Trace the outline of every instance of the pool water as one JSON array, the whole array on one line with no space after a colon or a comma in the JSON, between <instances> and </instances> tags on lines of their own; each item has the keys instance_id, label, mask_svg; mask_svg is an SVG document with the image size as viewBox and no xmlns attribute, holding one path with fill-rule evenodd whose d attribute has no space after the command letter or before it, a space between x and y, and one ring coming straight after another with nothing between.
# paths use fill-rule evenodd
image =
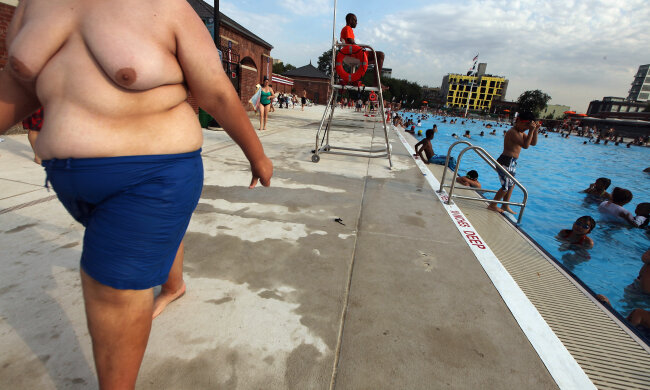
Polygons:
<instances>
[{"instance_id":1,"label":"pool water","mask_svg":"<svg viewBox=\"0 0 650 390\"><path fill-rule=\"evenodd\" d=\"M635 307L650 310L650 295L641 293L633 284L642 266L641 256L650 246L650 234L645 230L605 221L601 217L597 209L599 202L580 192L585 189L599 177L608 177L613 181L607 192L618 186L628 189L633 193L634 199L624 207L633 214L637 203L650 202L650 174L642 171L650 165L650 148L637 146L590 144L584 145L585 138L575 136L565 139L556 133L549 133L547 138L540 134L536 146L521 151L516 173L516 177L529 193L528 201L520 227L546 250L579 278L597 294L602 294L609 298L612 307L626 317ZM503 151L503 132L512 126L504 123L500 128L494 121L492 129L483 127L483 121L461 123L462 119L458 118L457 124L442 123L443 118L433 116L416 129L416 138L423 139L417 133L420 129L423 134L436 123L439 129L432 143L435 154L446 155L449 145L458 140L452 137L453 133L477 146L481 146L496 159ZM595 244L592 250L576 249L558 240L556 236L561 229L570 229L577 218L584 215L590 215L596 220L597 226L589 235ZM497 174L479 157L473 152L467 152L463 157L459 171L463 175L473 169L477 171L483 188L497 190L500 186ZM511 201L520 202L523 198L522 192L516 186ZM452 155L457 157L465 145L457 145ZM462 137L466 130L470 130L472 139ZM496 128L497 136L487 135ZM481 131L485 132L485 137L478 136ZM493 197L493 193L486 193L486 197ZM518 207L512 206L514 211L519 212Z\"/></svg>"}]
</instances>

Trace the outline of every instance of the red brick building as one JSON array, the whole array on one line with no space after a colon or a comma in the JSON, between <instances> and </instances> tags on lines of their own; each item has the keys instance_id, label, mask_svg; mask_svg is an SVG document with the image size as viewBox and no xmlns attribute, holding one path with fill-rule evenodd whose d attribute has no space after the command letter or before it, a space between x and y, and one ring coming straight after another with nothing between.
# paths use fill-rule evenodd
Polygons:
<instances>
[{"instance_id":1,"label":"red brick building","mask_svg":"<svg viewBox=\"0 0 650 390\"><path fill-rule=\"evenodd\" d=\"M307 90L307 98L318 104L327 104L327 100L330 89L330 77L313 66L310 61L310 64L304 66L284 73L283 76L289 77L294 80L294 88L297 95L302 96L302 90Z\"/></svg>"},{"instance_id":2,"label":"red brick building","mask_svg":"<svg viewBox=\"0 0 650 390\"><path fill-rule=\"evenodd\" d=\"M220 13L220 33L221 43L220 48L223 54L223 61L224 67L240 97L242 104L247 108L249 98L256 92L255 85L262 82L264 76L271 78L272 70L272 59L270 55L273 46L265 41L225 15ZM0 70L7 63L7 49L5 45L7 30L17 4L18 0L0 0ZM209 29L213 24L213 7L201 0L187 0ZM190 103L197 109L196 103L190 98Z\"/></svg>"},{"instance_id":3,"label":"red brick building","mask_svg":"<svg viewBox=\"0 0 650 390\"><path fill-rule=\"evenodd\" d=\"M242 104L249 110L248 100L256 92L255 84L261 84L264 76L271 78L272 74L272 62L271 51L274 47L222 13L220 13L220 33L221 43L219 47L223 54L223 61L224 67L240 97ZM201 0L187 0L209 29L213 31L213 22L214 8Z\"/></svg>"}]
</instances>

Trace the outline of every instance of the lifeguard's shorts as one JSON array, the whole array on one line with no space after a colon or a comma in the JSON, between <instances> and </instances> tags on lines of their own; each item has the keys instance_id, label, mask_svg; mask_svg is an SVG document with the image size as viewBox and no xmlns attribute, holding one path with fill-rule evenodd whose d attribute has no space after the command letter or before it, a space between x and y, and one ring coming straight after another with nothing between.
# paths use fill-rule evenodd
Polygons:
<instances>
[{"instance_id":1,"label":"lifeguard's shorts","mask_svg":"<svg viewBox=\"0 0 650 390\"><path fill-rule=\"evenodd\" d=\"M156 155L50 160L43 161L47 177L62 204L75 219L86 227L80 267L91 277L102 284L118 289L147 289L166 282L177 251L201 194L203 182L203 166L200 151L170 155Z\"/></svg>"}]
</instances>

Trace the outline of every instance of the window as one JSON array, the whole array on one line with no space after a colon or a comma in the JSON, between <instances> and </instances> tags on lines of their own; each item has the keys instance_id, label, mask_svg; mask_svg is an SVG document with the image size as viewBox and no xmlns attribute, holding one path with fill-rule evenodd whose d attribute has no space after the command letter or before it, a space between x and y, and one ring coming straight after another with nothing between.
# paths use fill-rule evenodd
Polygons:
<instances>
[{"instance_id":1,"label":"window","mask_svg":"<svg viewBox=\"0 0 650 390\"><path fill-rule=\"evenodd\" d=\"M641 89L641 91L650 91L650 85L644 85Z\"/></svg>"},{"instance_id":2,"label":"window","mask_svg":"<svg viewBox=\"0 0 650 390\"><path fill-rule=\"evenodd\" d=\"M639 98L637 99L642 100L648 100L650 95L649 93L641 93L640 95L639 93Z\"/></svg>"}]
</instances>

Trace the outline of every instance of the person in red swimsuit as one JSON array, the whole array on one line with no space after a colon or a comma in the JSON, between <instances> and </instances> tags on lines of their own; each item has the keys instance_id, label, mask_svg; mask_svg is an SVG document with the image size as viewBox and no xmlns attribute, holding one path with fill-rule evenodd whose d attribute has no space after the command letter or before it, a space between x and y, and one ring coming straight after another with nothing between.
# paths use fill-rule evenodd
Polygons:
<instances>
[{"instance_id":1,"label":"person in red swimsuit","mask_svg":"<svg viewBox=\"0 0 650 390\"><path fill-rule=\"evenodd\" d=\"M342 43L355 44L355 37L353 29L357 27L357 18L355 14L350 13L346 15L346 26L341 30L340 39ZM383 67L384 57L384 52L376 51L377 60L377 64L379 71L380 75ZM368 49L368 60L369 64L375 64L375 59L371 52ZM375 77L375 81L376 85L379 85L376 74L372 73Z\"/></svg>"},{"instance_id":2,"label":"person in red swimsuit","mask_svg":"<svg viewBox=\"0 0 650 390\"><path fill-rule=\"evenodd\" d=\"M41 107L35 112L30 116L23 120L22 124L24 129L28 130L28 139L32 148L34 152L34 162L40 165L41 161L40 157L36 154L35 149L35 144L41 129L43 125L43 108Z\"/></svg>"}]
</instances>

